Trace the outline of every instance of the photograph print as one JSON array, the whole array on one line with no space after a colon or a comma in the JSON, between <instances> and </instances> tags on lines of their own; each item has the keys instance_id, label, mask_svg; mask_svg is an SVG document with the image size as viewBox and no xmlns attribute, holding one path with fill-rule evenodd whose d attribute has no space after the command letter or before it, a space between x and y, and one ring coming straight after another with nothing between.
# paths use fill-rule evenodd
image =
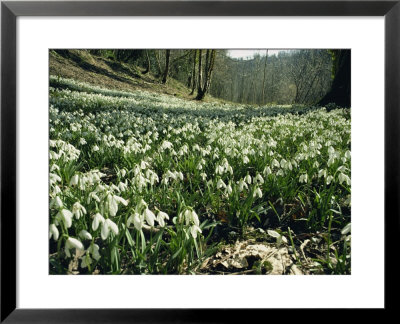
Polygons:
<instances>
[{"instance_id":1,"label":"photograph print","mask_svg":"<svg viewBox=\"0 0 400 324\"><path fill-rule=\"evenodd\" d=\"M159 274L193 275L351 275L351 49L276 49L267 47L262 49L49 49L49 275Z\"/></svg>"}]
</instances>

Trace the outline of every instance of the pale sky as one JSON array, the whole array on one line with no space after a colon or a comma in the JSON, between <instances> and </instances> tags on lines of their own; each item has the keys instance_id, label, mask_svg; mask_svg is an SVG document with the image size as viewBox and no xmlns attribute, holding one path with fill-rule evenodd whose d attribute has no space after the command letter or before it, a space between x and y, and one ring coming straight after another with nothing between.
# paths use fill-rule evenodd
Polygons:
<instances>
[{"instance_id":1,"label":"pale sky","mask_svg":"<svg viewBox=\"0 0 400 324\"><path fill-rule=\"evenodd\" d=\"M241 58L245 59L248 58L252 58L255 53L259 53L261 56L265 56L266 52L266 49L261 49L263 50L229 50L227 54L233 58ZM286 50L270 50L269 48L268 52L268 56L275 55L276 55L280 52Z\"/></svg>"}]
</instances>

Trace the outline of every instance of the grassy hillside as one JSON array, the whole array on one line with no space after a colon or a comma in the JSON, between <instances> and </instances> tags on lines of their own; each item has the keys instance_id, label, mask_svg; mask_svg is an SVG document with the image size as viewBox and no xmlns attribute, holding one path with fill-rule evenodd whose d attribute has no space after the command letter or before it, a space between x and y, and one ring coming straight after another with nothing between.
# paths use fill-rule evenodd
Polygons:
<instances>
[{"instance_id":1,"label":"grassy hillside","mask_svg":"<svg viewBox=\"0 0 400 324\"><path fill-rule=\"evenodd\" d=\"M172 78L168 79L167 84L162 84L159 78L150 73L144 74L141 68L136 66L119 62L102 57L93 55L86 51L82 50L51 50L49 56L49 74L87 83L105 88L127 91L138 90L144 90L166 94L186 99L194 99L194 96L190 96L190 89L178 81ZM222 101L208 96L207 96L204 101Z\"/></svg>"}]
</instances>

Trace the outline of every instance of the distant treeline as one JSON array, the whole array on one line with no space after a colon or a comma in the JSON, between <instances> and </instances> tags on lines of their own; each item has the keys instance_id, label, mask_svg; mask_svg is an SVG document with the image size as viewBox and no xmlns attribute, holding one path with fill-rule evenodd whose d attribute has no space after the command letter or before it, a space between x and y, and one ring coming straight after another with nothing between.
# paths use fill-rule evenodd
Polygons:
<instances>
[{"instance_id":1,"label":"distant treeline","mask_svg":"<svg viewBox=\"0 0 400 324\"><path fill-rule=\"evenodd\" d=\"M268 50L262 51L250 59L234 59L228 55L228 50L194 49L103 49L87 50L92 54L125 63L134 65L141 68L143 74L151 73L159 78L161 83L166 83L169 78L174 78L187 86L190 92L196 99L201 100L208 93L215 97L234 102L259 105L272 104L326 104L331 102L341 106L350 107L350 50L334 50L318 49L282 51L277 55L268 55ZM340 80L334 80L339 74Z\"/></svg>"}]
</instances>

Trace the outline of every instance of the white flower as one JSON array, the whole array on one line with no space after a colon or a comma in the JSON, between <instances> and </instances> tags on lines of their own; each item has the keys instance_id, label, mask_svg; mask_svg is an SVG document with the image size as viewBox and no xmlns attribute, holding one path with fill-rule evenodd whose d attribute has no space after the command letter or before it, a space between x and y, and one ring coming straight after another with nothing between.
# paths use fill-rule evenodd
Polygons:
<instances>
[{"instance_id":1,"label":"white flower","mask_svg":"<svg viewBox=\"0 0 400 324\"><path fill-rule=\"evenodd\" d=\"M79 180L79 175L75 174L71 179L69 184L70 186L74 186L78 184Z\"/></svg>"},{"instance_id":2,"label":"white flower","mask_svg":"<svg viewBox=\"0 0 400 324\"><path fill-rule=\"evenodd\" d=\"M257 187L254 192L253 197L263 198L262 197L262 192L260 188L258 187Z\"/></svg>"},{"instance_id":3,"label":"white flower","mask_svg":"<svg viewBox=\"0 0 400 324\"><path fill-rule=\"evenodd\" d=\"M87 213L85 208L78 202L77 202L73 205L72 210L72 212L74 215L76 219L78 219L82 216Z\"/></svg>"},{"instance_id":4,"label":"white flower","mask_svg":"<svg viewBox=\"0 0 400 324\"><path fill-rule=\"evenodd\" d=\"M255 182L260 183L258 184L262 184L264 183L264 179L262 177L258 172L255 178Z\"/></svg>"},{"instance_id":5,"label":"white flower","mask_svg":"<svg viewBox=\"0 0 400 324\"><path fill-rule=\"evenodd\" d=\"M63 222L67 228L70 228L72 225L72 219L73 215L70 211L66 209L62 209L62 210L58 212L56 216L56 220L60 221L64 221Z\"/></svg>"},{"instance_id":6,"label":"white flower","mask_svg":"<svg viewBox=\"0 0 400 324\"><path fill-rule=\"evenodd\" d=\"M104 223L105 219L104 218L100 213L96 213L93 219L92 226L93 231L96 231L98 229L99 225Z\"/></svg>"},{"instance_id":7,"label":"white flower","mask_svg":"<svg viewBox=\"0 0 400 324\"><path fill-rule=\"evenodd\" d=\"M264 169L263 174L267 176L272 173L272 172L269 166L266 166Z\"/></svg>"},{"instance_id":8,"label":"white flower","mask_svg":"<svg viewBox=\"0 0 400 324\"><path fill-rule=\"evenodd\" d=\"M110 233L110 229L116 236L118 233L118 227L114 222L109 219L107 219L103 222L101 230L101 236L103 240L106 240L108 237Z\"/></svg>"},{"instance_id":9,"label":"white flower","mask_svg":"<svg viewBox=\"0 0 400 324\"><path fill-rule=\"evenodd\" d=\"M147 222L150 226L154 227L154 222L156 218L154 214L150 209L146 208L143 214Z\"/></svg>"},{"instance_id":10,"label":"white flower","mask_svg":"<svg viewBox=\"0 0 400 324\"><path fill-rule=\"evenodd\" d=\"M229 196L232 192L232 188L230 184L229 183L226 187L226 192Z\"/></svg>"},{"instance_id":11,"label":"white flower","mask_svg":"<svg viewBox=\"0 0 400 324\"><path fill-rule=\"evenodd\" d=\"M197 233L202 233L201 228L200 230L199 226L195 225L193 225L190 227L190 231L193 238L196 239L197 237Z\"/></svg>"},{"instance_id":12,"label":"white flower","mask_svg":"<svg viewBox=\"0 0 400 324\"><path fill-rule=\"evenodd\" d=\"M350 176L348 176L343 173L339 173L338 180L339 178L339 183L342 184L343 182L347 182L345 183L350 186L351 182L351 181L349 177Z\"/></svg>"},{"instance_id":13,"label":"white flower","mask_svg":"<svg viewBox=\"0 0 400 324\"><path fill-rule=\"evenodd\" d=\"M191 220L195 225L199 226L199 221L197 213L193 210L191 212Z\"/></svg>"},{"instance_id":14,"label":"white flower","mask_svg":"<svg viewBox=\"0 0 400 324\"><path fill-rule=\"evenodd\" d=\"M99 253L99 246L96 244L92 244L89 248L88 250L92 255L94 259L98 261L100 258L101 257Z\"/></svg>"},{"instance_id":15,"label":"white flower","mask_svg":"<svg viewBox=\"0 0 400 324\"><path fill-rule=\"evenodd\" d=\"M334 176L328 175L326 179L326 184L329 185L334 178L332 177Z\"/></svg>"},{"instance_id":16,"label":"white flower","mask_svg":"<svg viewBox=\"0 0 400 324\"><path fill-rule=\"evenodd\" d=\"M116 215L118 211L118 203L117 201L113 195L109 194L107 197L108 209L110 216L116 216Z\"/></svg>"},{"instance_id":17,"label":"white flower","mask_svg":"<svg viewBox=\"0 0 400 324\"><path fill-rule=\"evenodd\" d=\"M56 241L57 241L59 237L59 232L56 226L54 225L56 224L51 224L49 230L50 234L49 232L49 240L52 236L55 242Z\"/></svg>"},{"instance_id":18,"label":"white flower","mask_svg":"<svg viewBox=\"0 0 400 324\"><path fill-rule=\"evenodd\" d=\"M243 179L240 179L239 184L239 192L242 192L244 188L248 189L248 185L245 183Z\"/></svg>"},{"instance_id":19,"label":"white flower","mask_svg":"<svg viewBox=\"0 0 400 324\"><path fill-rule=\"evenodd\" d=\"M252 183L252 179L250 175L248 173L245 178L245 181L249 184L251 184Z\"/></svg>"},{"instance_id":20,"label":"white flower","mask_svg":"<svg viewBox=\"0 0 400 324\"><path fill-rule=\"evenodd\" d=\"M222 179L219 179L217 183L217 189L224 188L225 190L226 186L226 185Z\"/></svg>"},{"instance_id":21,"label":"white flower","mask_svg":"<svg viewBox=\"0 0 400 324\"><path fill-rule=\"evenodd\" d=\"M96 145L95 144L92 148L92 151L95 152L99 151L99 147Z\"/></svg>"},{"instance_id":22,"label":"white flower","mask_svg":"<svg viewBox=\"0 0 400 324\"><path fill-rule=\"evenodd\" d=\"M272 167L274 167L279 168L280 167L280 163L275 159L273 159L271 163Z\"/></svg>"},{"instance_id":23,"label":"white flower","mask_svg":"<svg viewBox=\"0 0 400 324\"><path fill-rule=\"evenodd\" d=\"M308 181L308 175L306 174L302 174L301 176L300 174L299 181L301 183L307 183Z\"/></svg>"},{"instance_id":24,"label":"white flower","mask_svg":"<svg viewBox=\"0 0 400 324\"><path fill-rule=\"evenodd\" d=\"M67 257L71 257L70 250L75 248L81 251L85 250L84 249L84 247L82 243L77 239L70 237L69 237L66 242L65 245L65 252L67 256Z\"/></svg>"},{"instance_id":25,"label":"white flower","mask_svg":"<svg viewBox=\"0 0 400 324\"><path fill-rule=\"evenodd\" d=\"M249 159L245 154L243 158L243 163L245 164L249 163L250 160Z\"/></svg>"},{"instance_id":26,"label":"white flower","mask_svg":"<svg viewBox=\"0 0 400 324\"><path fill-rule=\"evenodd\" d=\"M159 211L157 215L157 222L161 225L159 226L164 227L165 225L165 221L163 220L168 219L169 219L169 217L167 213L160 211Z\"/></svg>"},{"instance_id":27,"label":"white flower","mask_svg":"<svg viewBox=\"0 0 400 324\"><path fill-rule=\"evenodd\" d=\"M133 222L136 229L139 231L141 230L144 224L144 218L139 215L140 214L135 213L133 218Z\"/></svg>"},{"instance_id":28,"label":"white flower","mask_svg":"<svg viewBox=\"0 0 400 324\"><path fill-rule=\"evenodd\" d=\"M91 235L88 231L84 230L82 230L79 232L79 236L83 239L92 240L92 236Z\"/></svg>"},{"instance_id":29,"label":"white flower","mask_svg":"<svg viewBox=\"0 0 400 324\"><path fill-rule=\"evenodd\" d=\"M318 174L318 178L323 177L327 178L325 177L327 177L327 173L326 169L323 169L319 170Z\"/></svg>"},{"instance_id":30,"label":"white flower","mask_svg":"<svg viewBox=\"0 0 400 324\"><path fill-rule=\"evenodd\" d=\"M52 207L59 208L63 207L63 204L61 200L58 196L57 196L53 198L50 203L50 208Z\"/></svg>"}]
</instances>

